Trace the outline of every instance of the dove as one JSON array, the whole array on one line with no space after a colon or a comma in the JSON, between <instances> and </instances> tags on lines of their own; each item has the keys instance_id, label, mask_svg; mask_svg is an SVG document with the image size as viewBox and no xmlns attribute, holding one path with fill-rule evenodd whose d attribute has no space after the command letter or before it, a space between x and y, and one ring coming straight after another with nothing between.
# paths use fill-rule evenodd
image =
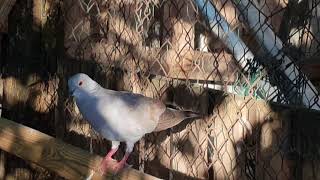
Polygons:
<instances>
[{"instance_id":1,"label":"dove","mask_svg":"<svg viewBox=\"0 0 320 180\"><path fill-rule=\"evenodd\" d=\"M104 88L84 73L79 73L70 77L68 81L68 87L70 95L74 97L77 106L84 119L89 122L93 129L97 132L104 138L110 141L112 146L110 150L103 159L100 165L99 170L102 174L106 173L108 168L112 168L113 172L117 173L122 169L123 169L129 156L133 149L135 143L146 134L153 132L161 131L172 127L178 124L185 119L196 118L200 116L195 113L178 110L172 108L168 108L162 101L141 95L125 91L116 91ZM110 161L114 161L112 157L117 151L121 141L126 144L126 149L124 157L113 167L108 167Z\"/></svg>"}]
</instances>

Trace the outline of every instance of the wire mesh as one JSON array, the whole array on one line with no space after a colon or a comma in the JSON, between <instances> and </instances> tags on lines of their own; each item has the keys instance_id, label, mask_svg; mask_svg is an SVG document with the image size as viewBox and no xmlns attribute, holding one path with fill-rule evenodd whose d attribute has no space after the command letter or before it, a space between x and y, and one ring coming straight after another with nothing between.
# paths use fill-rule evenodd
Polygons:
<instances>
[{"instance_id":1,"label":"wire mesh","mask_svg":"<svg viewBox=\"0 0 320 180\"><path fill-rule=\"evenodd\" d=\"M206 118L187 123L163 132L147 135L135 149L137 153L132 157L134 166L145 172L167 179L261 179L290 179L294 177L320 179L318 163L319 152L304 158L304 152L313 152L309 142L303 144L304 131L295 131L301 122L290 119L286 108L273 107L266 101L298 108L303 107L319 110L318 90L304 73L309 74L300 67L310 58L319 56L319 1L255 0L215 0L211 1L191 0L112 0L108 1L92 0L71 0L64 2L66 61L75 60L84 63L98 64L99 70L81 67L106 87L119 90L126 90L161 99L168 104L187 110L201 112ZM85 130L81 133L87 133L91 130Z\"/></svg>"}]
</instances>

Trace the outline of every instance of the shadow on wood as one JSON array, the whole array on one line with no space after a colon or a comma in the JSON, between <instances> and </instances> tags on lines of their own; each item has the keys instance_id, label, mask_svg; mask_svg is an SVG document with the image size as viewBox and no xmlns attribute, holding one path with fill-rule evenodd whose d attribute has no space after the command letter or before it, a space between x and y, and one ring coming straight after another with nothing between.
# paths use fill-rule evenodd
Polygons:
<instances>
[{"instance_id":1,"label":"shadow on wood","mask_svg":"<svg viewBox=\"0 0 320 180\"><path fill-rule=\"evenodd\" d=\"M31 161L43 167L55 172L63 177L70 179L82 179L90 175L89 172L97 168L102 159L100 156L92 155L82 149L72 146L54 138L38 131L28 127L3 118L0 121L0 148L26 160ZM157 179L157 178L130 168L127 168L119 174L117 178L122 179L142 179L146 180L151 179ZM105 179L109 177L103 177L95 173L91 179Z\"/></svg>"}]
</instances>

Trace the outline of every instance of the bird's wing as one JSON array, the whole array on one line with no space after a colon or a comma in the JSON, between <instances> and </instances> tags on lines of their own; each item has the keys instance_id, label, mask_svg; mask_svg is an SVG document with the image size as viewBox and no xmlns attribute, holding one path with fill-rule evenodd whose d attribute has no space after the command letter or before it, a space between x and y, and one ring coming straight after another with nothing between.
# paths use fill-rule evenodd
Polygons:
<instances>
[{"instance_id":1,"label":"bird's wing","mask_svg":"<svg viewBox=\"0 0 320 180\"><path fill-rule=\"evenodd\" d=\"M161 101L157 100L137 94L132 93L128 92L123 92L117 91L105 90L105 93L100 93L96 97L98 104L98 110L99 114L102 114L103 118L106 122L106 127L104 128L109 130L105 133L113 132L113 134L117 134L117 137L121 137L123 140L127 140L128 138L132 138L136 140L140 139L144 134L152 132L156 127L160 118L161 114L165 111L166 107Z\"/></svg>"},{"instance_id":2,"label":"bird's wing","mask_svg":"<svg viewBox=\"0 0 320 180\"><path fill-rule=\"evenodd\" d=\"M150 116L146 116L145 118L141 118L140 121L144 127L148 126L148 134L150 129L155 132L167 129L177 125L184 120L189 119L200 118L200 115L189 111L183 111L170 108L166 108L166 107L161 101L146 97L141 95L128 92L118 92L118 98L125 102L127 107L132 109L140 118L143 113L150 113Z\"/></svg>"},{"instance_id":3,"label":"bird's wing","mask_svg":"<svg viewBox=\"0 0 320 180\"><path fill-rule=\"evenodd\" d=\"M153 132L156 132L161 131L175 126L184 120L189 119L200 118L201 116L192 112L187 111L183 111L170 108L166 108L165 112L162 113L159 120L157 125Z\"/></svg>"},{"instance_id":4,"label":"bird's wing","mask_svg":"<svg viewBox=\"0 0 320 180\"><path fill-rule=\"evenodd\" d=\"M149 121L153 121L152 122L153 125L157 124L162 113L165 111L166 107L160 100L158 100L143 96L143 95L127 92L122 91L118 91L115 96L119 101L123 102L123 107L127 109L127 112L130 112L130 114L138 116L136 120L141 124L146 124L144 125L150 124ZM141 118L144 117L146 118Z\"/></svg>"}]
</instances>

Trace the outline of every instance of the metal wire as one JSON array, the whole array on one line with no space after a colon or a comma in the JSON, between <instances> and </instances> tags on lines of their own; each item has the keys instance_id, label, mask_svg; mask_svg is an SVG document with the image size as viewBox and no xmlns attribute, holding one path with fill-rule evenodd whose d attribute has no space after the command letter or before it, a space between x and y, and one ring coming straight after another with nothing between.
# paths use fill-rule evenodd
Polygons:
<instances>
[{"instance_id":1,"label":"metal wire","mask_svg":"<svg viewBox=\"0 0 320 180\"><path fill-rule=\"evenodd\" d=\"M70 0L65 3L65 47L69 58L85 64L89 62L99 64L101 71L84 69L97 78L106 77L107 81L99 81L110 88L130 91L161 99L168 104L174 104L185 109L189 109L206 114L207 118L191 122L185 126L179 126L165 132L155 133L146 136L138 149L144 153L137 153L134 162L138 162L135 166L148 173L168 179L197 178L224 179L288 179L299 176L299 171L292 171L290 154L302 154L298 150L300 146L288 141L293 136L291 128L281 110L271 109L265 101L300 107L312 108L319 106L317 89L299 68L289 72L291 66L301 63L305 59L319 55L319 2L315 0L305 1L268 0L250 1L259 13L246 15L250 9L250 5L238 7L240 1L226 0L205 1L205 3L212 5L217 12L213 16L215 21L208 20L193 0L169 0L112 0L108 1L92 0ZM237 42L231 49L228 43L230 32L244 44L241 60L247 65L243 68L234 53L239 53ZM250 16L257 16L261 13L265 18L255 24L250 24ZM276 55L271 53L277 48L279 39L283 43L281 49L277 49ZM270 37L270 29L277 38L265 39ZM293 62L285 65L285 58L289 58ZM312 96L308 96L308 87L312 90ZM316 158L313 162L307 161L312 165L320 159ZM320 178L316 173L312 176ZM228 32L223 31L228 27Z\"/></svg>"}]
</instances>

